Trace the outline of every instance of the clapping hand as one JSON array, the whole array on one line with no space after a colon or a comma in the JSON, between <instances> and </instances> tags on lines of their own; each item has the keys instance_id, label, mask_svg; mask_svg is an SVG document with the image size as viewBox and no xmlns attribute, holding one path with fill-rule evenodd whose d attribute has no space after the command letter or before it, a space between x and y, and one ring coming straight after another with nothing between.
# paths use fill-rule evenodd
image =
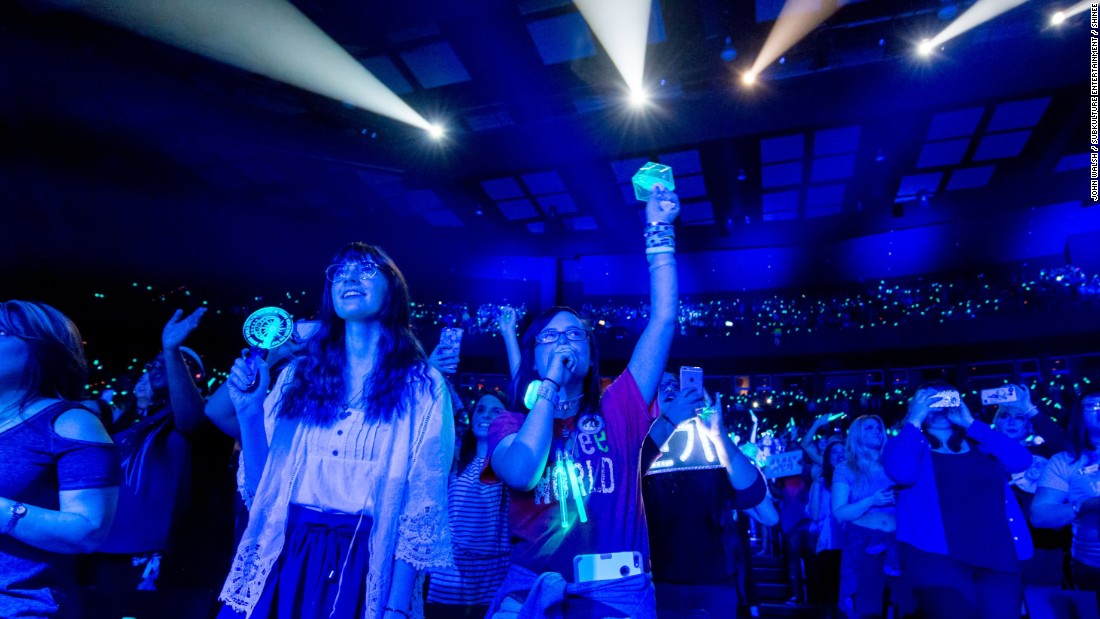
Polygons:
<instances>
[{"instance_id":1,"label":"clapping hand","mask_svg":"<svg viewBox=\"0 0 1100 619\"><path fill-rule=\"evenodd\" d=\"M198 326L207 309L206 307L200 307L185 318L183 316L183 310L177 309L169 319L162 332L162 346L164 351L177 350L185 342L187 338Z\"/></svg>"}]
</instances>

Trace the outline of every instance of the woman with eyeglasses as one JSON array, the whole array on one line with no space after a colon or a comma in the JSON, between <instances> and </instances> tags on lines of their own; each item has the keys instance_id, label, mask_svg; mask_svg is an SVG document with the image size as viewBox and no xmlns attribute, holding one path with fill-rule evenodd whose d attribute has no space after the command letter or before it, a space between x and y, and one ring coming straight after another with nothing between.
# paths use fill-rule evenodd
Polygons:
<instances>
[{"instance_id":1,"label":"woman with eyeglasses","mask_svg":"<svg viewBox=\"0 0 1100 619\"><path fill-rule=\"evenodd\" d=\"M1039 480L1036 494L1031 506L1031 522L1036 527L1056 528L1072 525L1071 570L1074 586L1078 589L1097 593L1097 600L1100 605L1100 392L1094 391L1083 395L1072 411L1068 430L1069 446L1067 450L1052 457Z\"/></svg>"},{"instance_id":2,"label":"woman with eyeglasses","mask_svg":"<svg viewBox=\"0 0 1100 619\"><path fill-rule=\"evenodd\" d=\"M81 335L69 319L49 305L20 301L0 302L0 463L0 587L0 617L70 618L79 616L73 589L73 554L92 552L108 533L115 512L119 484L118 452L96 415L80 407L87 373Z\"/></svg>"},{"instance_id":3,"label":"woman with eyeglasses","mask_svg":"<svg viewBox=\"0 0 1100 619\"><path fill-rule=\"evenodd\" d=\"M238 358L229 376L230 394L239 419L246 490L252 495L249 521L220 597L226 604L219 617L258 617L406 619L423 617L420 575L424 570L452 565L446 494L454 444L451 402L442 376L430 366L410 324L410 297L403 275L381 248L353 242L338 252L327 270L317 332L309 339L304 353L282 372L268 395L267 365L260 359Z\"/></svg>"},{"instance_id":4,"label":"woman with eyeglasses","mask_svg":"<svg viewBox=\"0 0 1100 619\"><path fill-rule=\"evenodd\" d=\"M1009 476L1026 470L1032 460L1028 449L974 418L956 388L940 381L919 387L911 398L905 422L896 436L888 440L882 456L886 474L901 487L897 492L897 539L901 550L903 581L913 593L921 616L930 619L995 619L1019 616L1022 600L1021 562L1031 557L1032 545L1025 518L1009 486Z\"/></svg>"},{"instance_id":5,"label":"woman with eyeglasses","mask_svg":"<svg viewBox=\"0 0 1100 619\"><path fill-rule=\"evenodd\" d=\"M559 611L564 617L627 617L647 619L655 618L655 602L649 570L648 534L640 495L640 448L659 411L653 405L676 326L678 295L672 223L680 211L677 196L657 185L646 207L646 252L650 271L651 315L625 371L601 394L597 347L589 322L569 307L553 307L536 318L522 337L520 366L514 377L514 406L524 405L528 413L503 412L490 426L489 445L491 468L483 478L501 479L510 489L510 529L513 542L510 571L489 612L499 618ZM614 560L601 559L600 554L613 554Z\"/></svg>"}]
</instances>

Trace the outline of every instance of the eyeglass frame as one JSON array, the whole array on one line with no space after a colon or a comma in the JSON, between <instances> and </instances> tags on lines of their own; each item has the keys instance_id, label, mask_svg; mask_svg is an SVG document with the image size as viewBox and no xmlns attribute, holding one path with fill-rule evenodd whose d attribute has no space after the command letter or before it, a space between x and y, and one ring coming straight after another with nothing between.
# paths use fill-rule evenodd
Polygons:
<instances>
[{"instance_id":1,"label":"eyeglass frame","mask_svg":"<svg viewBox=\"0 0 1100 619\"><path fill-rule=\"evenodd\" d=\"M350 266L355 268L359 271L358 281L363 281L375 278L380 270L379 265L373 261L364 261L360 262L354 262L334 263L325 268L325 275L328 282L333 283L346 280L350 274ZM339 276L340 271L344 272L343 276Z\"/></svg>"},{"instance_id":2,"label":"eyeglass frame","mask_svg":"<svg viewBox=\"0 0 1100 619\"><path fill-rule=\"evenodd\" d=\"M551 329L545 329L534 335L535 345L548 345L557 344L561 339L562 335L566 336L567 341L584 341L591 338L591 329L586 327L570 327L563 330ZM552 333L556 336L553 341L542 341L542 335ZM583 334L583 337L577 338L571 338L568 333L578 332Z\"/></svg>"}]
</instances>

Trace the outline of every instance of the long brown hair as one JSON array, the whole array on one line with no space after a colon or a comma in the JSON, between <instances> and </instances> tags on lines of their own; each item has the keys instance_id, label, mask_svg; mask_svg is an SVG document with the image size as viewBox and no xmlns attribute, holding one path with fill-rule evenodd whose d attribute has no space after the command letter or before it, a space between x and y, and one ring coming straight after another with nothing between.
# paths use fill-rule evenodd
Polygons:
<instances>
[{"instance_id":1,"label":"long brown hair","mask_svg":"<svg viewBox=\"0 0 1100 619\"><path fill-rule=\"evenodd\" d=\"M411 322L410 295L406 281L394 262L381 248L360 242L347 244L333 258L333 264L373 261L377 265L380 275L388 279L388 292L380 318L382 325L374 368L363 381L362 392L368 396L365 403L367 419L389 421L410 407L418 389L423 387L423 380L433 389L424 351L414 332ZM292 378L282 392L279 415L288 418L300 418L316 425L330 426L347 405L344 372L346 364L345 322L336 314L331 297L331 283L326 281L318 318L320 325L317 332L309 339L305 355L294 365Z\"/></svg>"}]
</instances>

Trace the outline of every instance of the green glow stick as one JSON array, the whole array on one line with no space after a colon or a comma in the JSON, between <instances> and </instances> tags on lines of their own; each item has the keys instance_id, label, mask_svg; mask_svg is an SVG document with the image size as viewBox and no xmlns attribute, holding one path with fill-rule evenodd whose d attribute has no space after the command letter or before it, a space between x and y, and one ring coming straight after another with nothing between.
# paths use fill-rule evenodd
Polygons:
<instances>
[{"instance_id":1,"label":"green glow stick","mask_svg":"<svg viewBox=\"0 0 1100 619\"><path fill-rule=\"evenodd\" d=\"M576 475L572 459L570 456L566 462L571 491L574 497L578 512L578 518L581 523L586 523L588 519L581 494L579 479Z\"/></svg>"},{"instance_id":2,"label":"green glow stick","mask_svg":"<svg viewBox=\"0 0 1100 619\"><path fill-rule=\"evenodd\" d=\"M558 457L553 472L555 486L558 488L559 495L558 499L561 517L561 525L563 529L569 528L567 497L562 495L568 491L566 485L566 472L563 463L561 450L557 454Z\"/></svg>"}]
</instances>

